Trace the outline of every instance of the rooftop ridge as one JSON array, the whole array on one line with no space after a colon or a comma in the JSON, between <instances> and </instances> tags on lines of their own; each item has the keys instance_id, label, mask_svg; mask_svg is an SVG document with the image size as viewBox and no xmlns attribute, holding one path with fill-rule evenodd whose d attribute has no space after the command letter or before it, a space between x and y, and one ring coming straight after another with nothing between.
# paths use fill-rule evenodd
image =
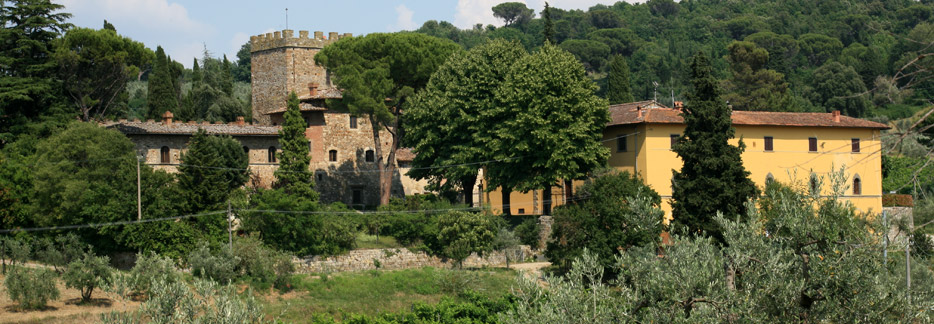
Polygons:
<instances>
[{"instance_id":1,"label":"rooftop ridge","mask_svg":"<svg viewBox=\"0 0 934 324\"><path fill-rule=\"evenodd\" d=\"M292 47L315 48L320 49L342 38L348 37L352 37L352 33L346 33L340 34L336 32L329 32L327 38L324 37L324 33L320 31L314 31L313 37L309 37L309 31L299 30L299 37L294 37L294 31L286 28L285 30L257 35L250 38L251 46L251 52L255 52L284 47Z\"/></svg>"}]
</instances>

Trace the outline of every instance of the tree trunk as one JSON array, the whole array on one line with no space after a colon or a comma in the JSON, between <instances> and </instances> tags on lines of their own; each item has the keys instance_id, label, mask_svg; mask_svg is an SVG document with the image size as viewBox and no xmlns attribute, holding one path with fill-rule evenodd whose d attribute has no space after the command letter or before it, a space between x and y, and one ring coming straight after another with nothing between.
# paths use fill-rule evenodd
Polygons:
<instances>
[{"instance_id":1,"label":"tree trunk","mask_svg":"<svg viewBox=\"0 0 934 324\"><path fill-rule=\"evenodd\" d=\"M461 179L462 188L464 197L464 203L469 207L473 207L473 190L476 183L477 178L476 174L471 176L467 176Z\"/></svg>"},{"instance_id":2,"label":"tree trunk","mask_svg":"<svg viewBox=\"0 0 934 324\"><path fill-rule=\"evenodd\" d=\"M511 216L511 209L510 198L512 190L504 187L502 189L501 187L502 193L502 209L503 209L502 213L507 216Z\"/></svg>"},{"instance_id":3,"label":"tree trunk","mask_svg":"<svg viewBox=\"0 0 934 324\"><path fill-rule=\"evenodd\" d=\"M548 183L543 190L543 209L542 214L549 216L551 215L552 199L552 185Z\"/></svg>"},{"instance_id":4,"label":"tree trunk","mask_svg":"<svg viewBox=\"0 0 934 324\"><path fill-rule=\"evenodd\" d=\"M374 148L377 159L377 164L379 176L380 200L380 205L384 206L389 204L392 186L392 177L395 171L395 154L399 144L399 138L397 131L398 117L392 125L385 126L391 137L390 150L386 160L383 159L382 146L380 136L381 124L371 115L369 119L373 130Z\"/></svg>"}]
</instances>

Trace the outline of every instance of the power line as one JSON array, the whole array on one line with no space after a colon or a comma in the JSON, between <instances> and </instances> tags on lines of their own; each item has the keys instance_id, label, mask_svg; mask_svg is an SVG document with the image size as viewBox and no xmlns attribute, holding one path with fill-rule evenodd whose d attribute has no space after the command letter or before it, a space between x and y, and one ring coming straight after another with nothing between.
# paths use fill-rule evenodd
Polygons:
<instances>
[{"instance_id":1,"label":"power line","mask_svg":"<svg viewBox=\"0 0 934 324\"><path fill-rule=\"evenodd\" d=\"M35 232L61 230L91 228L95 228L107 226L127 225L141 223L146 223L170 220L185 219L226 213L226 211L215 211L209 212L168 217L137 220L122 221L103 223L96 223L76 225L55 226L49 227L20 228L12 229L0 229L0 233L23 232Z\"/></svg>"}]
</instances>

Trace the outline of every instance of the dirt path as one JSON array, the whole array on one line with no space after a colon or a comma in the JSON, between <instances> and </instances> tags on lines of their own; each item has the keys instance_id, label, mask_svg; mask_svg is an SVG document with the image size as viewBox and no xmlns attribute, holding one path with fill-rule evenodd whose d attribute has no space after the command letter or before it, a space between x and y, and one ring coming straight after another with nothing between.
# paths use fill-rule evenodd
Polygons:
<instances>
[{"instance_id":1,"label":"dirt path","mask_svg":"<svg viewBox=\"0 0 934 324\"><path fill-rule=\"evenodd\" d=\"M552 264L549 262L533 262L529 263L525 263L511 264L510 268L518 272L523 273L527 276L533 278L541 278L542 276L541 269L549 266Z\"/></svg>"}]
</instances>

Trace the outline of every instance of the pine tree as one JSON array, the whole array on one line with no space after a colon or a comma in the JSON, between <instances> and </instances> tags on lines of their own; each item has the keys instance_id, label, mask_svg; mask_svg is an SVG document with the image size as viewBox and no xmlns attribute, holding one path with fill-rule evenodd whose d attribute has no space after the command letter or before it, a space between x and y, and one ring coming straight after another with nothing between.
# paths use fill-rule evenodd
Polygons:
<instances>
[{"instance_id":1,"label":"pine tree","mask_svg":"<svg viewBox=\"0 0 934 324\"><path fill-rule=\"evenodd\" d=\"M630 75L630 70L627 61L620 55L614 55L610 63L610 69L608 77L607 94L607 98L610 104L615 104L633 102L634 100L631 90Z\"/></svg>"},{"instance_id":2,"label":"pine tree","mask_svg":"<svg viewBox=\"0 0 934 324\"><path fill-rule=\"evenodd\" d=\"M545 2L545 7L543 11L544 25L543 33L544 35L544 41L553 45L555 44L555 36L554 25L551 16L550 11L550 7L548 3L549 2Z\"/></svg>"},{"instance_id":3,"label":"pine tree","mask_svg":"<svg viewBox=\"0 0 934 324\"><path fill-rule=\"evenodd\" d=\"M177 109L178 105L176 94L172 80L169 64L164 51L161 46L157 46L156 57L153 64L153 69L148 81L148 112L147 117L151 119L158 119L165 111Z\"/></svg>"},{"instance_id":4,"label":"pine tree","mask_svg":"<svg viewBox=\"0 0 934 324\"><path fill-rule=\"evenodd\" d=\"M307 125L301 114L297 95L293 92L289 95L287 110L284 115L285 120L279 133L279 143L282 150L279 154L279 167L275 172L277 181L273 187L281 189L290 194L316 201L319 194L313 190L314 184L309 168L310 159L309 152L309 142L305 135Z\"/></svg>"},{"instance_id":5,"label":"pine tree","mask_svg":"<svg viewBox=\"0 0 934 324\"><path fill-rule=\"evenodd\" d=\"M738 146L729 145L728 140L734 137L735 131L731 123L731 111L721 98L717 80L712 75L709 60L702 52L693 58L691 75L694 88L682 115L686 124L684 133L672 148L684 162L681 171L673 171L672 187L673 229L677 231L685 230L689 233L710 236L723 242L721 230L715 219L717 212L721 212L729 219L745 217L744 204L757 194L757 189L742 164L741 154L746 146L740 141Z\"/></svg>"}]
</instances>

